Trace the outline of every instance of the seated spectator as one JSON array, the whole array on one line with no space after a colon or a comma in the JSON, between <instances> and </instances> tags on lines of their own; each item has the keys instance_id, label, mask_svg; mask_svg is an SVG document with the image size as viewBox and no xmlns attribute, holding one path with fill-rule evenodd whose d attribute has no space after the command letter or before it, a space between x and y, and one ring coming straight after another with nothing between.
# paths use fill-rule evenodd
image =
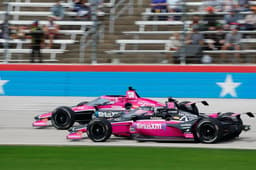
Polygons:
<instances>
[{"instance_id":1,"label":"seated spectator","mask_svg":"<svg viewBox=\"0 0 256 170\"><path fill-rule=\"evenodd\" d=\"M237 8L238 7L237 0L221 0L222 2L221 3L222 7L222 11L227 12Z\"/></svg>"},{"instance_id":2,"label":"seated spectator","mask_svg":"<svg viewBox=\"0 0 256 170\"><path fill-rule=\"evenodd\" d=\"M220 50L223 45L224 45L225 35L226 35L221 25L220 27L218 27L216 31L217 31L217 32L213 34L214 33L209 34L208 37L206 37L205 41L207 45L205 49L203 50Z\"/></svg>"},{"instance_id":3,"label":"seated spectator","mask_svg":"<svg viewBox=\"0 0 256 170\"><path fill-rule=\"evenodd\" d=\"M230 32L226 34L224 44L221 49L224 50L239 50L241 49L240 42L242 37L241 33L238 32L238 29L236 25L232 25L234 26L231 26L231 32ZM240 58L240 53L235 53L234 55L238 61ZM227 56L223 53L221 56L223 62L226 57Z\"/></svg>"},{"instance_id":4,"label":"seated spectator","mask_svg":"<svg viewBox=\"0 0 256 170\"><path fill-rule=\"evenodd\" d=\"M168 12L182 12L181 0L167 0L168 6ZM180 20L181 18L181 16L173 16L168 18L171 20Z\"/></svg>"},{"instance_id":5,"label":"seated spectator","mask_svg":"<svg viewBox=\"0 0 256 170\"><path fill-rule=\"evenodd\" d=\"M49 17L48 19L49 23L48 24L44 26L44 31L46 35L49 39L49 43L47 47L45 48L52 48L54 38L55 38L58 33L59 29L59 26L58 25L54 23L54 19L53 17Z\"/></svg>"},{"instance_id":6,"label":"seated spectator","mask_svg":"<svg viewBox=\"0 0 256 170\"><path fill-rule=\"evenodd\" d=\"M175 62L179 61L185 55L188 62L196 63L200 63L201 61L202 53L204 45L204 38L203 34L199 32L199 27L195 26L192 28L192 32L189 34L187 36L185 40L186 45L183 47L179 48L179 50L172 56L176 57L175 60L176 58Z\"/></svg>"},{"instance_id":7,"label":"seated spectator","mask_svg":"<svg viewBox=\"0 0 256 170\"><path fill-rule=\"evenodd\" d=\"M3 34L4 32L4 24L2 22L0 25L0 38L4 38Z\"/></svg>"},{"instance_id":8,"label":"seated spectator","mask_svg":"<svg viewBox=\"0 0 256 170\"><path fill-rule=\"evenodd\" d=\"M189 34L188 35L186 38L186 44L190 44L203 46L204 44L204 36L203 34L199 32L199 28L198 26L194 26L192 29L192 32Z\"/></svg>"},{"instance_id":9,"label":"seated spectator","mask_svg":"<svg viewBox=\"0 0 256 170\"><path fill-rule=\"evenodd\" d=\"M196 26L197 27L199 27L199 31L200 30L204 29L201 27L203 27L201 19L199 15L193 15L191 20L191 24L189 26L189 30L193 30L191 29Z\"/></svg>"},{"instance_id":10,"label":"seated spectator","mask_svg":"<svg viewBox=\"0 0 256 170\"><path fill-rule=\"evenodd\" d=\"M91 8L85 4L87 2L84 0L74 0L73 5L73 11L77 12L77 19L90 20L91 18Z\"/></svg>"},{"instance_id":11,"label":"seated spectator","mask_svg":"<svg viewBox=\"0 0 256 170\"><path fill-rule=\"evenodd\" d=\"M241 17L237 9L232 9L234 10L230 10L229 13L230 14L225 15L224 18L225 25L224 27L225 29L229 29L231 25L238 25L236 26L240 25L239 21L241 18Z\"/></svg>"},{"instance_id":12,"label":"seated spectator","mask_svg":"<svg viewBox=\"0 0 256 170\"><path fill-rule=\"evenodd\" d=\"M161 13L168 12L168 5L167 0L151 0L151 5L150 3L151 8L151 12L156 13ZM158 19L161 20L167 20L168 17L166 16L159 16Z\"/></svg>"},{"instance_id":13,"label":"seated spectator","mask_svg":"<svg viewBox=\"0 0 256 170\"><path fill-rule=\"evenodd\" d=\"M225 40L226 33L224 31L222 26L218 27L216 35L215 33L213 37L214 43L214 49L220 50L224 44Z\"/></svg>"},{"instance_id":14,"label":"seated spectator","mask_svg":"<svg viewBox=\"0 0 256 170\"><path fill-rule=\"evenodd\" d=\"M251 8L253 12L254 13L246 15L244 21L244 25L243 23L240 27L241 30L255 30L256 26L256 7L251 7Z\"/></svg>"},{"instance_id":15,"label":"seated spectator","mask_svg":"<svg viewBox=\"0 0 256 170\"><path fill-rule=\"evenodd\" d=\"M93 4L97 5L97 9L98 11L96 12L103 12L102 9L104 6L104 0L90 0L90 4L95 3Z\"/></svg>"},{"instance_id":16,"label":"seated spectator","mask_svg":"<svg viewBox=\"0 0 256 170\"><path fill-rule=\"evenodd\" d=\"M207 7L212 7L214 8L216 12L220 12L222 9L221 3L220 0L204 0L202 4L199 8L199 11L204 12Z\"/></svg>"},{"instance_id":17,"label":"seated spectator","mask_svg":"<svg viewBox=\"0 0 256 170\"><path fill-rule=\"evenodd\" d=\"M240 12L250 11L250 9L249 0L238 0L238 8Z\"/></svg>"},{"instance_id":18,"label":"seated spectator","mask_svg":"<svg viewBox=\"0 0 256 170\"><path fill-rule=\"evenodd\" d=\"M174 33L173 35L169 37L169 41L170 40L168 44L167 45L170 51L175 51L179 50L182 44L181 41L180 37L180 33ZM167 53L166 55L166 59L161 62L164 63L168 63L170 61L172 64L173 60L172 62L172 57L171 53Z\"/></svg>"},{"instance_id":19,"label":"seated spectator","mask_svg":"<svg viewBox=\"0 0 256 170\"><path fill-rule=\"evenodd\" d=\"M215 9L212 7L210 6L205 9L207 12L206 16L205 14L203 18L204 26L204 30L207 31L211 31L216 30L217 27L221 25L220 24L218 21L218 15L215 14Z\"/></svg>"},{"instance_id":20,"label":"seated spectator","mask_svg":"<svg viewBox=\"0 0 256 170\"><path fill-rule=\"evenodd\" d=\"M22 26L17 26L16 29L16 33L13 38L18 39L25 40L26 38L26 32L25 34L26 27Z\"/></svg>"},{"instance_id":21,"label":"seated spectator","mask_svg":"<svg viewBox=\"0 0 256 170\"><path fill-rule=\"evenodd\" d=\"M62 20L64 18L65 8L61 5L61 1L59 0L57 0L55 5L51 8L51 13L53 18L54 17L55 20Z\"/></svg>"}]
</instances>

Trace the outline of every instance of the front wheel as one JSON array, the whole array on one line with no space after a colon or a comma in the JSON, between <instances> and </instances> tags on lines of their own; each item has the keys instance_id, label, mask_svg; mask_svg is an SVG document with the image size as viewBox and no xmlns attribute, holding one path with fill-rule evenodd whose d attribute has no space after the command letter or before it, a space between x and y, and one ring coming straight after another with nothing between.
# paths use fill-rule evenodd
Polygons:
<instances>
[{"instance_id":1,"label":"front wheel","mask_svg":"<svg viewBox=\"0 0 256 170\"><path fill-rule=\"evenodd\" d=\"M223 131L221 125L218 121L210 119L204 119L200 121L199 122L196 127L195 132L195 140L196 138L199 142L206 143L215 143L219 141L223 135Z\"/></svg>"},{"instance_id":2,"label":"front wheel","mask_svg":"<svg viewBox=\"0 0 256 170\"><path fill-rule=\"evenodd\" d=\"M90 139L95 142L103 142L105 141L111 136L112 132L112 128L111 124L108 120L100 118L95 118L97 119L94 119L88 124L87 129L87 134Z\"/></svg>"},{"instance_id":3,"label":"front wheel","mask_svg":"<svg viewBox=\"0 0 256 170\"><path fill-rule=\"evenodd\" d=\"M74 111L71 108L64 106L60 107L59 107L53 111L52 117L51 120L53 126L57 129L64 130L68 129L73 126L73 125L75 121L75 115Z\"/></svg>"}]
</instances>

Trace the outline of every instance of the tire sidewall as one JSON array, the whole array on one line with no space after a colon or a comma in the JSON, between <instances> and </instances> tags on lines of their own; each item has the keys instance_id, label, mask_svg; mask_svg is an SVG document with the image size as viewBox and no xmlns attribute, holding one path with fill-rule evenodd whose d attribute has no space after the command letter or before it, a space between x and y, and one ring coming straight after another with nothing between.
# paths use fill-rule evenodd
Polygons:
<instances>
[{"instance_id":1,"label":"tire sidewall","mask_svg":"<svg viewBox=\"0 0 256 170\"><path fill-rule=\"evenodd\" d=\"M112 132L112 128L111 123L107 120L103 118L97 118L95 119L94 119L88 124L87 129L87 134L90 139L95 142L103 142L107 140L111 136ZM95 133L95 128L99 128L102 131L100 135Z\"/></svg>"},{"instance_id":2,"label":"tire sidewall","mask_svg":"<svg viewBox=\"0 0 256 170\"><path fill-rule=\"evenodd\" d=\"M73 125L75 121L75 117L74 112L71 108L64 106L60 107L59 107L53 111L52 117L51 120L53 126L57 129L64 130L68 129L73 126ZM65 115L67 119L62 125L56 121L58 114L60 114L61 111L61 114L65 114Z\"/></svg>"},{"instance_id":3,"label":"tire sidewall","mask_svg":"<svg viewBox=\"0 0 256 170\"><path fill-rule=\"evenodd\" d=\"M219 142L223 134L223 131L221 125L217 120L211 119L201 119L196 126L195 131L195 139L199 141L199 142L206 143L214 143ZM202 134L204 129L202 129L207 127L207 126L213 129L214 129L214 137L210 138L212 139L207 139L207 137Z\"/></svg>"}]
</instances>

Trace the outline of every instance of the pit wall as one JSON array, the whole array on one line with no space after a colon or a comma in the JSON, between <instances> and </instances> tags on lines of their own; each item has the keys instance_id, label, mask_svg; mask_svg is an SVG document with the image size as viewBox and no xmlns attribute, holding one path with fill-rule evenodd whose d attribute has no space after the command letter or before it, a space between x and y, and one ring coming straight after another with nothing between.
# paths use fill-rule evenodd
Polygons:
<instances>
[{"instance_id":1,"label":"pit wall","mask_svg":"<svg viewBox=\"0 0 256 170\"><path fill-rule=\"evenodd\" d=\"M108 94L117 94L124 95L129 85L135 88L140 95L144 97L168 97L170 96L178 98L239 98L256 99L256 66L178 66L156 65L152 66L138 65L133 66L131 65L34 65L0 64L0 95L13 96L82 96L93 97Z\"/></svg>"}]
</instances>

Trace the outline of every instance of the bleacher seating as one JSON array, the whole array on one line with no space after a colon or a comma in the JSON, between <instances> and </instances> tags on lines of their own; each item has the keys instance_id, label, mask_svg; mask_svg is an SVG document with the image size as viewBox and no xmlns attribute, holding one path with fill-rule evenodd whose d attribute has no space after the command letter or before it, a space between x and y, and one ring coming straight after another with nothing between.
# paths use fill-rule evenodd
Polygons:
<instances>
[{"instance_id":1,"label":"bleacher seating","mask_svg":"<svg viewBox=\"0 0 256 170\"><path fill-rule=\"evenodd\" d=\"M12 59L12 54L29 54L31 53L31 49L8 49L8 57L10 62L21 61L30 61L27 59L17 59L19 60L15 59ZM41 52L43 54L48 54L50 55L50 59L46 60L44 58L44 61L50 62L59 61L56 58L56 54L61 54L65 52L67 50L57 49L42 49ZM0 54L2 54L6 52L5 49L0 48ZM4 59L0 60L0 61L4 61Z\"/></svg>"},{"instance_id":2,"label":"bleacher seating","mask_svg":"<svg viewBox=\"0 0 256 170\"><path fill-rule=\"evenodd\" d=\"M134 22L134 26L138 25L139 29L134 31L130 30L123 30L124 35L120 36L120 40L115 41L119 34L112 36L116 44L112 43L112 50L105 49L108 54L133 54L137 57L147 57L144 53L157 55L158 54L166 54L175 52L176 51L169 50L166 41L167 42L170 35L178 32L183 33L184 22L180 21L149 21L147 20L149 16L167 15L180 15L183 13L152 13L148 10L149 4L145 4L142 0L138 0L137 2L143 10L140 17L145 20L138 19ZM13 2L14 0L9 3L10 14L13 18L9 21L11 25L29 25L35 20L31 19L27 20L23 18L33 18L33 16L37 18L43 17L40 20L40 24L45 24L49 21L45 21L45 17L49 16L49 9L55 2L33 2L33 0L17 0ZM69 38L75 42L77 35L83 35L87 29L93 26L93 23L81 24L72 23L80 21L73 21L67 20L66 23L58 23L61 27L59 33L72 36ZM212 54L230 53L237 52L244 54L251 53L256 53L255 49L246 48L238 51L220 50L204 51L205 53ZM243 42L252 44L256 43L254 36L256 31L239 31L242 33L250 34L250 38L244 37ZM202 5L202 2L186 2L187 8L193 7L193 9L198 8L198 6ZM115 0L108 0L108 2L105 1L104 6L108 8L113 7L115 3L120 2ZM13 49L9 49L11 55L22 52L29 53L29 49L25 49L17 48L21 50L14 51ZM197 15L204 15L205 12L192 11L185 13L190 16ZM65 0L63 5L68 8L72 0ZM66 10L66 16L75 16L73 12ZM55 49L44 49L45 54L50 53L50 51ZM186 25L190 24L190 21L188 17L185 21ZM222 15L227 14L224 12L218 12L217 15ZM5 11L0 11L0 17L4 15ZM216 33L208 31L204 31L205 34ZM67 51L60 48L58 52L65 52ZM115 44L120 49L113 50ZM54 53L50 58L54 58L58 53ZM250 4L256 5L256 1L251 1ZM41 9L39 10L33 10L29 11L28 9ZM127 39L129 35L134 39ZM154 29L160 25L160 29ZM153 29L149 29L149 26L153 26ZM1 50L0 53L4 53L4 49ZM59 46L62 45L56 41L55 41ZM243 14L247 14L251 12L246 12ZM22 11L23 7L26 11ZM121 55L117 57L123 58ZM165 35L165 39L161 40L164 37ZM189 34L189 31L185 32ZM67 35L65 38L60 39L66 39ZM123 36L127 37L123 38Z\"/></svg>"},{"instance_id":3,"label":"bleacher seating","mask_svg":"<svg viewBox=\"0 0 256 170\"><path fill-rule=\"evenodd\" d=\"M186 17L185 20L176 21L174 20L158 21L157 18L158 17L152 18L152 16L161 16L178 15L184 16L183 13L152 13L148 5L144 12L141 13L143 20L135 21L135 23L138 27L138 31L124 31L123 34L127 35L131 35L134 39L122 39L116 40L116 44L120 47L118 49L106 51L109 55L119 54L119 59L117 60L118 56L115 55L115 61L117 61L122 58L120 54L122 54L127 58L127 55L131 54L138 57L141 56L145 58L145 56L150 56L147 54L152 54L154 55L159 54L163 55L176 52L176 51L170 49L169 44L170 40L168 40L171 34L178 33L182 35L190 33L190 30L183 30L184 28L188 28L188 26L191 22L190 18ZM256 54L256 48L249 48L256 44L255 34L256 30L250 31L237 31L243 34L241 35L247 35L239 42L243 45L241 50L204 50L203 53L208 54L216 54L217 56L224 53L229 54L238 53L247 55L248 54ZM186 12L185 15L187 16L200 15L205 15L207 12L194 11L192 12ZM185 2L187 6L199 7L203 2ZM200 31L201 33L206 34L216 34L218 31ZM217 15L223 16L229 12L217 12ZM242 15L250 14L253 12L249 11L247 12L241 12ZM250 1L250 5L256 5L256 1ZM160 41L159 36L166 38ZM224 19L218 21L224 24ZM231 31L223 31L225 34ZM238 22L242 23L245 21L241 20ZM207 42L207 39L204 40Z\"/></svg>"},{"instance_id":4,"label":"bleacher seating","mask_svg":"<svg viewBox=\"0 0 256 170\"><path fill-rule=\"evenodd\" d=\"M72 0L63 0L62 5L66 8L65 13L65 19L61 21L56 21L54 22L60 26L58 37L62 39L57 39L52 43L60 45L60 49L43 49L43 53L47 54L48 52L51 56L51 59L47 61L54 61L57 54L62 53L67 51L66 49L67 45L71 45L73 51L75 46L75 52L77 57L80 50L80 61L81 57L81 52L82 48L86 47L90 47L90 44L86 45L82 45L81 43L93 43L88 39L93 38L94 31L92 31L95 25L93 21L78 21L73 19L77 14L71 11L70 8L73 2ZM50 16L50 9L55 3L55 1L51 1L25 0L13 0L11 1L1 3L8 3L9 26L25 26L29 28L32 23L36 20L39 20L39 24L42 26L48 23L46 17ZM103 17L98 17L100 20L105 21L104 17L107 16L111 22L116 20L120 14L125 12L127 8L124 10L122 6L126 6L129 7L133 4L133 0L104 0L103 7L97 12L98 16L105 16ZM9 56L13 56L15 54L28 54L30 51L30 49L22 49L24 44L28 44L31 42L29 40L21 41L13 39L8 41L9 44L16 44L17 50L10 49L8 50ZM6 14L5 8L1 8L0 15L0 24L2 24ZM100 40L102 40L102 31L104 31L104 25L100 25L99 31L100 33ZM74 45L77 39L77 35L81 36L78 44ZM4 45L5 41L0 39L0 44ZM120 4L120 9L114 8L114 7ZM0 53L5 53L5 49L1 49ZM23 55L19 55L19 61L24 61L20 57ZM67 39L67 35L72 36ZM88 2L86 5L90 5ZM17 61L14 56L14 60ZM109 16L113 15L112 18ZM98 22L101 23L106 24L102 22ZM56 45L53 46L56 47Z\"/></svg>"},{"instance_id":5,"label":"bleacher seating","mask_svg":"<svg viewBox=\"0 0 256 170\"><path fill-rule=\"evenodd\" d=\"M16 44L16 48L18 49L22 49L23 48L23 44L30 44L31 42L31 40L29 39L22 40L20 39L9 39L11 40L0 39L0 43L4 43L8 42L8 44ZM72 44L76 42L74 40L66 39L68 40L64 39L54 39L53 42L53 44L58 44L60 45L60 49L65 50L66 50L66 48L68 44ZM49 40L45 40L45 43L49 43Z\"/></svg>"},{"instance_id":6,"label":"bleacher seating","mask_svg":"<svg viewBox=\"0 0 256 170\"><path fill-rule=\"evenodd\" d=\"M121 53L125 53L127 48L126 47L127 44L133 45L137 45L142 44L142 45L149 44L147 45L159 44L163 45L163 48L161 50L162 53L167 52L168 52L170 48L169 44L170 40L165 40L147 39L118 39L120 40L116 40L116 43L120 45L120 46L119 50L115 50L115 52ZM256 43L256 39L250 38L251 39L245 38L247 39L243 39L239 42L244 43ZM137 49L133 51L142 52L140 51L144 52L146 50L137 50ZM131 52L132 52L132 50L128 51ZM170 52L174 52L176 51L172 51ZM204 40L207 41L207 40L208 39ZM249 51L252 52L252 50ZM256 50L254 50L255 51L256 53ZM214 53L217 51L213 52ZM212 51L214 51L213 49ZM230 52L232 52L231 50ZM110 52L111 54L111 51ZM112 52L113 54L113 51Z\"/></svg>"}]
</instances>

